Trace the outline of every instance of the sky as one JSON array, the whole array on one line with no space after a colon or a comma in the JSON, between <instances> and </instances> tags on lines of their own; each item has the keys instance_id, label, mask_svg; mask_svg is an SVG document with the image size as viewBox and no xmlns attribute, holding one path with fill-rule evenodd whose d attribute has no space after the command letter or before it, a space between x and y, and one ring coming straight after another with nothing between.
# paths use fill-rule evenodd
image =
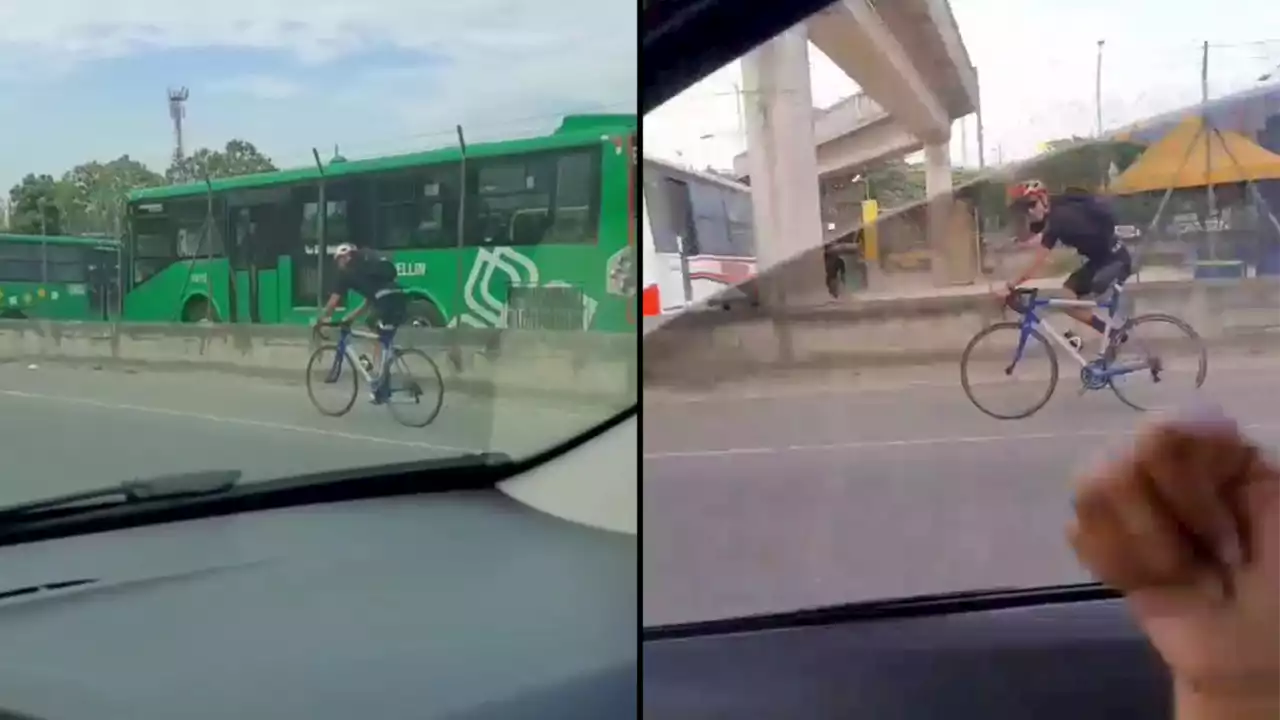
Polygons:
<instances>
[{"instance_id":1,"label":"sky","mask_svg":"<svg viewBox=\"0 0 1280 720\"><path fill-rule=\"evenodd\" d=\"M1076 135L1092 135L1096 124L1094 96L1098 40L1104 40L1102 94L1103 128L1114 128L1199 101L1202 42L1209 41L1209 96L1216 97L1257 86L1259 76L1280 66L1280 4L1272 0L1123 0L951 0L951 7L972 63L977 67L983 111L985 158L988 164L1034 156L1044 141ZM732 168L732 158L745 149L738 92L741 87L740 63L731 63L644 118L644 153L695 167ZM857 84L810 44L811 82L814 106L822 109L858 91ZM952 159L955 165L977 166L977 120L971 117L953 124Z\"/></svg>"},{"instance_id":2,"label":"sky","mask_svg":"<svg viewBox=\"0 0 1280 720\"><path fill-rule=\"evenodd\" d=\"M567 112L636 112L637 30L636 4L627 0L467 0L219 0L215 3L196 0L0 0L0 190L6 190L28 172L59 174L81 162L129 155L162 172L174 148L166 94L170 86L189 87L185 130L187 151L241 137L254 143L281 167L310 164L312 146L328 159L336 143L348 159L418 150L455 143L455 125L462 124L467 142L547 134Z\"/></svg>"}]
</instances>

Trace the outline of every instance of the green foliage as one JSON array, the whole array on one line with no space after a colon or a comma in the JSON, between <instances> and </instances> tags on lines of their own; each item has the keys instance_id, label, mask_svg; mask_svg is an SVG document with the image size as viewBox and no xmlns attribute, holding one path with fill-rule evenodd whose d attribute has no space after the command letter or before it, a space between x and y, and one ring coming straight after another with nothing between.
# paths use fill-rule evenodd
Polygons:
<instances>
[{"instance_id":1,"label":"green foliage","mask_svg":"<svg viewBox=\"0 0 1280 720\"><path fill-rule=\"evenodd\" d=\"M166 179L173 184L179 184L273 171L277 169L268 157L260 153L251 142L233 138L221 151L201 148L171 165L166 172Z\"/></svg>"},{"instance_id":2,"label":"green foliage","mask_svg":"<svg viewBox=\"0 0 1280 720\"><path fill-rule=\"evenodd\" d=\"M116 236L120 234L125 199L129 191L139 188L227 177L275 170L273 163L250 142L234 138L221 150L199 149L167 169L163 175L126 155L104 162L94 160L77 165L56 178L47 174L29 174L9 191L7 207L9 211L8 231L25 234L101 234Z\"/></svg>"},{"instance_id":3,"label":"green foliage","mask_svg":"<svg viewBox=\"0 0 1280 720\"><path fill-rule=\"evenodd\" d=\"M115 236L123 216L123 205L128 192L134 188L163 184L163 177L136 160L125 155L105 163L93 161L76 166L64 174L56 189L57 203L64 217L65 230L70 233L107 233Z\"/></svg>"},{"instance_id":4,"label":"green foliage","mask_svg":"<svg viewBox=\"0 0 1280 720\"><path fill-rule=\"evenodd\" d=\"M9 191L9 205L10 215L9 228L11 232L22 234L61 234L63 214L57 202L59 195L56 181L52 176L45 174L28 174Z\"/></svg>"},{"instance_id":5,"label":"green foliage","mask_svg":"<svg viewBox=\"0 0 1280 720\"><path fill-rule=\"evenodd\" d=\"M1108 181L1110 168L1113 163L1118 173L1122 172L1135 162L1144 150L1143 146L1126 142L1098 141L1081 138L1071 138L1046 142L1048 152L1018 171L1019 179L1038 178L1046 184L1052 192L1061 192L1073 188L1092 192L1102 189Z\"/></svg>"}]
</instances>

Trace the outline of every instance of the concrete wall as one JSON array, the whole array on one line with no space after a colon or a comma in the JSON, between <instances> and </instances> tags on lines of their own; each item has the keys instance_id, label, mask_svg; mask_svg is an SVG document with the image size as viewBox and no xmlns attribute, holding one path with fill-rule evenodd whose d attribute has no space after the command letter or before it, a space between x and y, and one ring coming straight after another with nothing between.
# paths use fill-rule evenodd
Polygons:
<instances>
[{"instance_id":1,"label":"concrete wall","mask_svg":"<svg viewBox=\"0 0 1280 720\"><path fill-rule=\"evenodd\" d=\"M0 362L44 362L136 366L142 368L216 370L303 380L307 362L317 344L306 327L179 324L58 323L43 321L0 321ZM445 380L446 392L463 392L471 395L520 394L623 409L637 402L637 336L588 333L464 329L459 332L461 370L448 359L453 330L404 330L398 341L404 346L422 349L438 363Z\"/></svg>"},{"instance_id":2,"label":"concrete wall","mask_svg":"<svg viewBox=\"0 0 1280 720\"><path fill-rule=\"evenodd\" d=\"M841 307L815 308L765 316L744 307L717 313L692 313L676 319L660 330L645 337L643 344L643 382L647 388L708 384L807 369L847 368L851 372L864 367L956 361L971 337L986 325L1003 318L996 301L982 289L972 293L939 297L867 300ZM1128 289L1136 313L1167 312L1189 321L1211 345L1247 344L1280 342L1280 279L1250 279L1242 281L1146 282ZM778 339L780 327L789 344L784 355ZM1058 329L1066 329L1069 320L1057 320ZM1014 313L1006 312L1003 319L1016 320Z\"/></svg>"}]
</instances>

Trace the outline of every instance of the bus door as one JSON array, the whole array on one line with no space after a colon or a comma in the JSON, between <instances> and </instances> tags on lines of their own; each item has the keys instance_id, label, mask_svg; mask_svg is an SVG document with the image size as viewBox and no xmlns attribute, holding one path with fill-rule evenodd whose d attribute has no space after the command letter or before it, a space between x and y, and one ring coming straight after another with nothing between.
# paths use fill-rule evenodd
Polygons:
<instances>
[{"instance_id":1,"label":"bus door","mask_svg":"<svg viewBox=\"0 0 1280 720\"><path fill-rule=\"evenodd\" d=\"M108 320L119 314L120 288L120 248L98 247L85 249L87 291L91 317L95 319Z\"/></svg>"},{"instance_id":2,"label":"bus door","mask_svg":"<svg viewBox=\"0 0 1280 720\"><path fill-rule=\"evenodd\" d=\"M663 311L689 307L693 298L692 279L689 266L691 257L699 253L692 207L687 183L656 172L644 174L645 191L644 208L651 225L651 234L655 261L657 265L656 280L659 286Z\"/></svg>"},{"instance_id":3,"label":"bus door","mask_svg":"<svg viewBox=\"0 0 1280 720\"><path fill-rule=\"evenodd\" d=\"M296 309L313 308L324 302L337 286L337 267L333 256L339 245L349 241L351 235L348 219L348 184L334 183L326 187L324 218L321 217L318 188L314 187L299 188L295 193L295 212L300 211L300 224L296 224L294 232L298 239L293 246L291 307ZM322 234L324 238L323 249L320 240Z\"/></svg>"},{"instance_id":4,"label":"bus door","mask_svg":"<svg viewBox=\"0 0 1280 720\"><path fill-rule=\"evenodd\" d=\"M280 296L278 272L279 258L287 241L287 202L288 194L269 190L228 197L228 236L231 240L229 251L232 278L231 297L232 316L236 322L277 322L280 318Z\"/></svg>"}]
</instances>

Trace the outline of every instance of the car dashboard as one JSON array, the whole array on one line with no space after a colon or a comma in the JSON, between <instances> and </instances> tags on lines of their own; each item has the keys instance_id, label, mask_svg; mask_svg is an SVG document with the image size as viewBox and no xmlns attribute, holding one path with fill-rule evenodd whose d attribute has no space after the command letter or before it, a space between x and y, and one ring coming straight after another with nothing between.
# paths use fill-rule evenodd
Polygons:
<instances>
[{"instance_id":1,"label":"car dashboard","mask_svg":"<svg viewBox=\"0 0 1280 720\"><path fill-rule=\"evenodd\" d=\"M288 718L434 718L470 720L489 718L626 718L637 714L637 535L568 519L495 489L382 498L275 509L63 538L0 548L0 714L49 720ZM595 481L602 462L618 462L618 448L635 450L635 424L629 421L531 473Z\"/></svg>"},{"instance_id":2,"label":"car dashboard","mask_svg":"<svg viewBox=\"0 0 1280 720\"><path fill-rule=\"evenodd\" d=\"M1130 720L1168 720L1172 714L1167 671L1129 615L1123 601L1099 586L1088 585L1020 591L998 591L889 601L772 616L646 629L643 649L645 718L764 720L791 718L873 718L877 720L937 720L947 718L981 718L985 720L1076 720L1083 718Z\"/></svg>"}]
</instances>

